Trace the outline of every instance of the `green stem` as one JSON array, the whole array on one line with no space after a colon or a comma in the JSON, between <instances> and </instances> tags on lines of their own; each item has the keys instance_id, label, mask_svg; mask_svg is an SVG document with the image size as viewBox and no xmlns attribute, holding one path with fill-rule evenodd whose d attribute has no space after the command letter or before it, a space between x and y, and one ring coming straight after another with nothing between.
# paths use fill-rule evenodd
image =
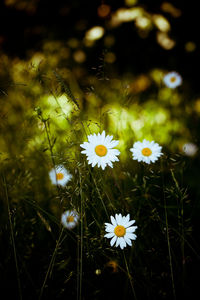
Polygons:
<instances>
[{"instance_id":1,"label":"green stem","mask_svg":"<svg viewBox=\"0 0 200 300\"><path fill-rule=\"evenodd\" d=\"M175 300L176 298L175 288L174 281L173 271L172 260L171 249L170 244L169 233L168 220L167 211L166 204L166 200L164 196L164 203L165 215L166 229L167 241L168 249L169 259L170 265L170 269L172 284L173 294Z\"/></svg>"},{"instance_id":2,"label":"green stem","mask_svg":"<svg viewBox=\"0 0 200 300\"><path fill-rule=\"evenodd\" d=\"M6 198L8 213L9 222L10 226L11 237L13 248L14 255L15 261L15 265L17 273L17 281L18 285L19 295L20 300L22 300L22 294L21 287L20 276L18 263L17 258L17 254L16 250L14 234L12 222L11 217L10 206L8 196L8 190L5 175L4 177L4 173L3 176L3 181L5 188Z\"/></svg>"},{"instance_id":3,"label":"green stem","mask_svg":"<svg viewBox=\"0 0 200 300\"><path fill-rule=\"evenodd\" d=\"M174 283L173 269L172 260L171 249L169 235L169 233L168 218L167 211L166 202L164 186L164 177L162 164L162 160L161 158L161 162L162 178L163 191L164 203L165 220L166 228L167 244L168 248L169 262L170 266L171 280L172 284L172 288L174 300L176 300L175 284Z\"/></svg>"},{"instance_id":4,"label":"green stem","mask_svg":"<svg viewBox=\"0 0 200 300\"><path fill-rule=\"evenodd\" d=\"M133 295L134 295L134 299L137 300L136 294L134 288L132 280L132 277L130 273L128 265L124 251L123 252L124 259L126 267L126 268L128 275L128 276L130 283Z\"/></svg>"},{"instance_id":5,"label":"green stem","mask_svg":"<svg viewBox=\"0 0 200 300\"><path fill-rule=\"evenodd\" d=\"M83 203L83 199L82 184L80 170L79 172L80 190L81 205L80 214L81 225L80 240L80 250L79 257L80 261L79 272L79 276L78 289L79 293L76 295L80 298L77 299L81 300L82 298L82 283L83 265L83 208L84 210Z\"/></svg>"},{"instance_id":6,"label":"green stem","mask_svg":"<svg viewBox=\"0 0 200 300\"><path fill-rule=\"evenodd\" d=\"M53 266L57 252L59 245L60 247L60 242L64 228L62 228L62 229L59 236L58 240L56 244L56 246L53 253L51 260L49 264L48 270L47 270L45 278L40 292L39 299L39 300L42 299L43 292L48 278L50 272L52 272Z\"/></svg>"},{"instance_id":7,"label":"green stem","mask_svg":"<svg viewBox=\"0 0 200 300\"><path fill-rule=\"evenodd\" d=\"M49 146L50 154L51 154L51 158L53 166L55 172L56 182L57 193L60 200L60 209L62 213L62 206L61 208L62 204L61 206L62 202L62 197L61 197L57 181L56 172L56 164L54 159L53 148L52 144L51 143L49 132L47 126L47 120L44 120L43 118L44 126L45 124L45 129L46 133Z\"/></svg>"},{"instance_id":8,"label":"green stem","mask_svg":"<svg viewBox=\"0 0 200 300\"><path fill-rule=\"evenodd\" d=\"M20 300L22 300L21 284L20 279L20 275L18 263L16 249L13 226L11 218L10 206L8 196L8 192L6 180L4 174L3 175L3 181L5 189L6 198L8 214L9 221L11 233L11 237L13 249L15 262L16 269L17 275L17 281L18 285L19 295Z\"/></svg>"},{"instance_id":9,"label":"green stem","mask_svg":"<svg viewBox=\"0 0 200 300\"><path fill-rule=\"evenodd\" d=\"M49 146L49 148L51 156L52 163L55 170L56 163L55 165L55 162L53 152L53 146L51 144L50 138L47 126L47 120L43 120L45 127L45 129L46 133Z\"/></svg>"},{"instance_id":10,"label":"green stem","mask_svg":"<svg viewBox=\"0 0 200 300\"><path fill-rule=\"evenodd\" d=\"M103 207L107 216L108 220L109 218L109 216L105 205L100 192L95 179L90 169L89 171L90 173L95 185L97 191L100 199Z\"/></svg>"},{"instance_id":11,"label":"green stem","mask_svg":"<svg viewBox=\"0 0 200 300\"><path fill-rule=\"evenodd\" d=\"M176 187L178 194L180 198L180 202L178 211L179 227L181 238L181 245L182 263L182 286L184 287L185 269L185 247L184 230L184 205L183 207L184 194L181 190L177 181L175 177L174 173L172 169L170 169L172 177Z\"/></svg>"}]
</instances>

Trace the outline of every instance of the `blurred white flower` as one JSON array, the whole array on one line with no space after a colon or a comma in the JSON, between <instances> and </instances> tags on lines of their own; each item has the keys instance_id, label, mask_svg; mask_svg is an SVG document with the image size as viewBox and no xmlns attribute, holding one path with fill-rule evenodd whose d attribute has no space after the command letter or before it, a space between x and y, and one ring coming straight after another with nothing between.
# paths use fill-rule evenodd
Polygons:
<instances>
[{"instance_id":1,"label":"blurred white flower","mask_svg":"<svg viewBox=\"0 0 200 300\"><path fill-rule=\"evenodd\" d=\"M64 227L68 229L72 229L77 225L79 218L79 217L78 213L74 210L67 210L69 211L65 211L62 215L61 218L61 222Z\"/></svg>"},{"instance_id":2,"label":"blurred white flower","mask_svg":"<svg viewBox=\"0 0 200 300\"><path fill-rule=\"evenodd\" d=\"M198 148L196 144L192 143L185 143L182 148L184 153L188 156L194 156L198 150Z\"/></svg>"},{"instance_id":3,"label":"blurred white flower","mask_svg":"<svg viewBox=\"0 0 200 300\"><path fill-rule=\"evenodd\" d=\"M109 136L109 135L105 136L105 131L103 131L102 134L98 133L98 135L94 134L88 136L88 142L84 142L83 144L79 145L86 150L81 151L81 153L86 154L89 164L93 164L92 165L93 168L97 163L97 166L102 168L104 170L107 165L111 167L112 169L113 165L112 162L120 160L116 156L120 154L120 151L116 149L111 149L116 146L117 146L119 141L112 140L113 136Z\"/></svg>"},{"instance_id":4,"label":"blurred white flower","mask_svg":"<svg viewBox=\"0 0 200 300\"><path fill-rule=\"evenodd\" d=\"M115 247L120 246L121 250L122 249L128 244L129 246L133 245L131 240L135 240L136 239L136 235L134 233L137 228L137 226L130 226L135 223L135 219L130 221L130 217L129 213L126 217L119 214L115 214L115 219L112 215L110 218L111 218L111 224L109 223L105 223L106 228L105 229L106 233L107 232L104 236L107 238L111 238L110 245L112 246L116 243Z\"/></svg>"},{"instance_id":5,"label":"blurred white flower","mask_svg":"<svg viewBox=\"0 0 200 300\"><path fill-rule=\"evenodd\" d=\"M174 71L169 73L164 76L163 80L166 86L173 89L182 84L182 79L181 75Z\"/></svg>"},{"instance_id":6,"label":"blurred white flower","mask_svg":"<svg viewBox=\"0 0 200 300\"><path fill-rule=\"evenodd\" d=\"M52 184L57 185L65 186L72 177L72 175L61 165L59 165L57 166L49 172L49 176L51 180Z\"/></svg>"},{"instance_id":7,"label":"blurred white flower","mask_svg":"<svg viewBox=\"0 0 200 300\"><path fill-rule=\"evenodd\" d=\"M140 162L142 161L148 164L149 164L152 162L154 163L163 153L162 154L161 149L163 148L153 141L150 142L144 139L143 142L139 142L139 141L134 143L133 146L134 147L129 150L132 152L133 160L136 160Z\"/></svg>"}]
</instances>

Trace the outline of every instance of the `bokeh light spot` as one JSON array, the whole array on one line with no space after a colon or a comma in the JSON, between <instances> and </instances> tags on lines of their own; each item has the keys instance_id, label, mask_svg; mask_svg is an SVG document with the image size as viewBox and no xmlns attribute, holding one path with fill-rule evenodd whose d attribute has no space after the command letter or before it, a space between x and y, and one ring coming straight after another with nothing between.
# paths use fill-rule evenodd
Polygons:
<instances>
[{"instance_id":1,"label":"bokeh light spot","mask_svg":"<svg viewBox=\"0 0 200 300\"><path fill-rule=\"evenodd\" d=\"M104 34L105 31L103 27L99 26L96 26L92 28L87 31L85 35L86 40L92 41L100 39Z\"/></svg>"}]
</instances>

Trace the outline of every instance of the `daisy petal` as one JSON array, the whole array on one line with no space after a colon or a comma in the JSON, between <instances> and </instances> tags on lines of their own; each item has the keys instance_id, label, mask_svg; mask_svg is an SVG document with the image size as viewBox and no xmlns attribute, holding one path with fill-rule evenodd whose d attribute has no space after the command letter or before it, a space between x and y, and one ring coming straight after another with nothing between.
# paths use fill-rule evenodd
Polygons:
<instances>
[{"instance_id":1,"label":"daisy petal","mask_svg":"<svg viewBox=\"0 0 200 300\"><path fill-rule=\"evenodd\" d=\"M110 244L112 246L113 246L117 239L117 236L115 236L111 239Z\"/></svg>"},{"instance_id":2,"label":"daisy petal","mask_svg":"<svg viewBox=\"0 0 200 300\"><path fill-rule=\"evenodd\" d=\"M136 239L136 235L132 233L127 233L127 238L134 240Z\"/></svg>"},{"instance_id":3,"label":"daisy petal","mask_svg":"<svg viewBox=\"0 0 200 300\"><path fill-rule=\"evenodd\" d=\"M124 238L126 242L129 246L132 246L132 243L130 239L125 235Z\"/></svg>"},{"instance_id":4,"label":"daisy petal","mask_svg":"<svg viewBox=\"0 0 200 300\"><path fill-rule=\"evenodd\" d=\"M109 217L111 218L111 221L114 226L117 226L117 223L114 217L113 216Z\"/></svg>"},{"instance_id":5,"label":"daisy petal","mask_svg":"<svg viewBox=\"0 0 200 300\"><path fill-rule=\"evenodd\" d=\"M135 223L135 220L130 220L132 221L127 222L125 226L125 228L127 228L131 226L131 225Z\"/></svg>"},{"instance_id":6,"label":"daisy petal","mask_svg":"<svg viewBox=\"0 0 200 300\"><path fill-rule=\"evenodd\" d=\"M103 236L107 238L111 238L116 235L112 232L109 233L108 233Z\"/></svg>"},{"instance_id":7,"label":"daisy petal","mask_svg":"<svg viewBox=\"0 0 200 300\"><path fill-rule=\"evenodd\" d=\"M134 232L137 228L137 226L134 226L126 228L126 232Z\"/></svg>"}]
</instances>

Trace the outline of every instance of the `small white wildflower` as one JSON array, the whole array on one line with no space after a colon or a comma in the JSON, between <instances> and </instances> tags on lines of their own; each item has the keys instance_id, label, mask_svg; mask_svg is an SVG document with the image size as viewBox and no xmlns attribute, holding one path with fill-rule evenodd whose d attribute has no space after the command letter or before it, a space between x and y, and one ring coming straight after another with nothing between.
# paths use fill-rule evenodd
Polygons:
<instances>
[{"instance_id":1,"label":"small white wildflower","mask_svg":"<svg viewBox=\"0 0 200 300\"><path fill-rule=\"evenodd\" d=\"M49 172L49 176L51 180L52 184L57 185L65 186L72 177L72 175L61 165L59 165L57 166Z\"/></svg>"},{"instance_id":2,"label":"small white wildflower","mask_svg":"<svg viewBox=\"0 0 200 300\"><path fill-rule=\"evenodd\" d=\"M112 140L113 136L105 135L105 131L103 131L102 134L98 133L98 135L94 134L88 136L88 142L84 142L83 144L79 145L86 150L81 151L81 153L86 154L89 164L92 164L92 168L96 165L104 170L107 165L111 167L112 169L113 165L112 162L120 160L116 156L120 154L120 151L116 149L113 149L113 147L117 146L119 141Z\"/></svg>"},{"instance_id":3,"label":"small white wildflower","mask_svg":"<svg viewBox=\"0 0 200 300\"><path fill-rule=\"evenodd\" d=\"M78 213L74 210L68 210L64 212L61 217L61 222L64 227L68 229L72 229L77 225L79 218L79 217Z\"/></svg>"},{"instance_id":4,"label":"small white wildflower","mask_svg":"<svg viewBox=\"0 0 200 300\"><path fill-rule=\"evenodd\" d=\"M152 162L154 163L163 153L162 154L161 149L163 148L153 141L151 141L151 142L144 139L143 142L139 142L139 141L134 143L132 148L129 150L132 152L133 160L136 160L140 162L142 161L148 164L149 164Z\"/></svg>"},{"instance_id":5,"label":"small white wildflower","mask_svg":"<svg viewBox=\"0 0 200 300\"><path fill-rule=\"evenodd\" d=\"M112 215L110 218L111 218L111 224L109 223L105 223L106 228L105 229L106 233L107 232L104 236L107 238L111 238L110 245L112 246L116 243L116 247L120 246L121 250L122 249L128 244L129 246L133 245L131 240L135 240L136 239L136 235L134 233L137 228L137 226L130 226L135 223L135 219L130 221L130 217L129 213L126 217L119 214L115 214L115 219Z\"/></svg>"},{"instance_id":6,"label":"small white wildflower","mask_svg":"<svg viewBox=\"0 0 200 300\"><path fill-rule=\"evenodd\" d=\"M173 89L182 84L182 79L181 75L174 71L169 73L164 76L163 80L166 86Z\"/></svg>"}]
</instances>

